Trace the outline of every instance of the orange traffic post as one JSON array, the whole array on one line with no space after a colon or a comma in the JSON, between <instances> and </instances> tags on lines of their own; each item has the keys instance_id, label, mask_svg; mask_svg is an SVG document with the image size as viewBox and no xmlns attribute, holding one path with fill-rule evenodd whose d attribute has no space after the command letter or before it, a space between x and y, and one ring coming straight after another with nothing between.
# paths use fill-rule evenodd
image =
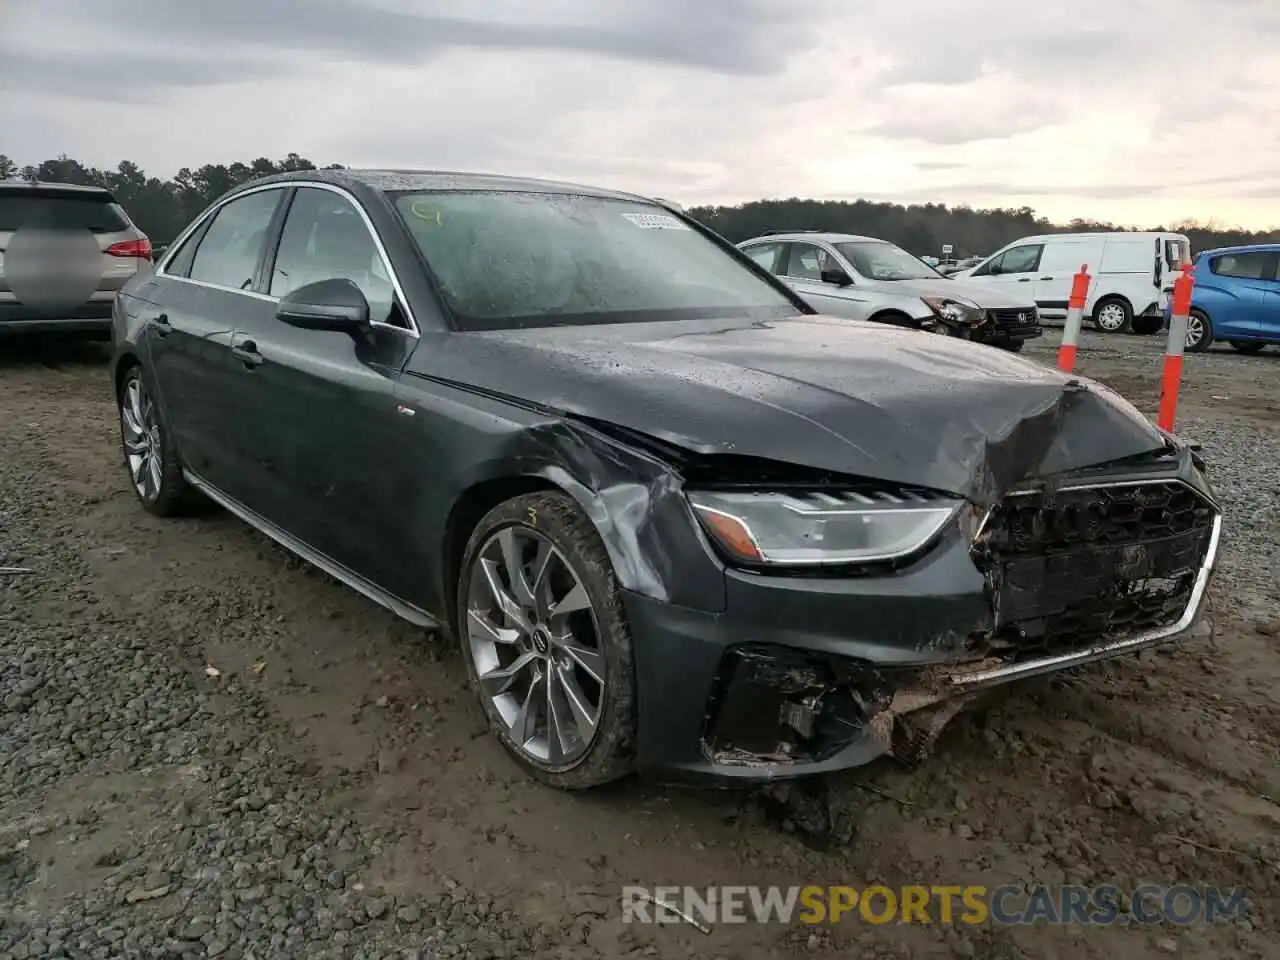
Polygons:
<instances>
[{"instance_id":1,"label":"orange traffic post","mask_svg":"<svg viewBox=\"0 0 1280 960\"><path fill-rule=\"evenodd\" d=\"M1079 335L1082 327L1090 280L1087 264L1082 264L1079 272L1074 276L1058 359L1058 367L1065 372L1073 371L1075 362Z\"/></svg>"},{"instance_id":2,"label":"orange traffic post","mask_svg":"<svg viewBox=\"0 0 1280 960\"><path fill-rule=\"evenodd\" d=\"M1173 300L1164 363L1157 424L1162 430L1173 432L1179 392L1194 279L1191 264L1185 264L1173 287Z\"/></svg>"}]
</instances>

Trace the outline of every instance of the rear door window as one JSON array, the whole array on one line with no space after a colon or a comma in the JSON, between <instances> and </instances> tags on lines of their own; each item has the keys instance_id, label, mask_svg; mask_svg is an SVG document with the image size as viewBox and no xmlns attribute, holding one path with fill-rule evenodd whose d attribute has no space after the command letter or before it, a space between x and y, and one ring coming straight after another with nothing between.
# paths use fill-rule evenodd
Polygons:
<instances>
[{"instance_id":1,"label":"rear door window","mask_svg":"<svg viewBox=\"0 0 1280 960\"><path fill-rule=\"evenodd\" d=\"M249 290L252 286L274 211L283 192L279 189L255 192L232 200L219 210L199 243L188 275L190 279L234 290Z\"/></svg>"},{"instance_id":2,"label":"rear door window","mask_svg":"<svg viewBox=\"0 0 1280 960\"><path fill-rule=\"evenodd\" d=\"M1273 253L1255 251L1221 255L1213 258L1210 262L1210 268L1215 275L1240 279L1273 279L1276 274L1275 262L1277 255Z\"/></svg>"},{"instance_id":3,"label":"rear door window","mask_svg":"<svg viewBox=\"0 0 1280 960\"><path fill-rule=\"evenodd\" d=\"M0 231L13 232L26 225L65 230L69 229L82 230L87 229L95 234L119 232L130 228L130 222L122 207L105 195L67 196L50 196L37 193L17 196L0 192Z\"/></svg>"}]
</instances>

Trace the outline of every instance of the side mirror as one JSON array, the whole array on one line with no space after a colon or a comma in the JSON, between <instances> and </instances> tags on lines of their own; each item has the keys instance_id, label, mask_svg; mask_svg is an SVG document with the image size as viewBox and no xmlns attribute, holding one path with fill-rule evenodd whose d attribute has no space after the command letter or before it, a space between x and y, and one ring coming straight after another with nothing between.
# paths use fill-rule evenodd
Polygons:
<instances>
[{"instance_id":1,"label":"side mirror","mask_svg":"<svg viewBox=\"0 0 1280 960\"><path fill-rule=\"evenodd\" d=\"M987 273L994 276L999 275L1003 272L1001 266L998 264L993 264L988 268Z\"/></svg>"},{"instance_id":2,"label":"side mirror","mask_svg":"<svg viewBox=\"0 0 1280 960\"><path fill-rule=\"evenodd\" d=\"M308 284L293 291L280 300L276 313L277 320L302 329L332 331L364 336L371 333L370 308L366 298L358 286L348 278L330 279Z\"/></svg>"},{"instance_id":3,"label":"side mirror","mask_svg":"<svg viewBox=\"0 0 1280 960\"><path fill-rule=\"evenodd\" d=\"M836 285L842 287L852 285L852 280L844 270L838 267L829 267L821 271L821 278L822 282Z\"/></svg>"}]
</instances>

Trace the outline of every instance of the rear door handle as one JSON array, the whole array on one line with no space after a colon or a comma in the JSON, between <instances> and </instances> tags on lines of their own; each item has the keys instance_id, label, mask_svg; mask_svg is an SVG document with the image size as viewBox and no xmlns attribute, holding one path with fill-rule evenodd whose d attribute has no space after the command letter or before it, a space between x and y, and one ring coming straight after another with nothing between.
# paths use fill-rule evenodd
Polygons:
<instances>
[{"instance_id":1,"label":"rear door handle","mask_svg":"<svg viewBox=\"0 0 1280 960\"><path fill-rule=\"evenodd\" d=\"M259 366L264 362L264 358L258 350L254 341L246 339L242 341L234 342L231 348L232 355L247 367L251 368Z\"/></svg>"},{"instance_id":2,"label":"rear door handle","mask_svg":"<svg viewBox=\"0 0 1280 960\"><path fill-rule=\"evenodd\" d=\"M1051 281L1055 279L1055 277L1051 276L1043 276L1038 279L1046 281Z\"/></svg>"},{"instance_id":3,"label":"rear door handle","mask_svg":"<svg viewBox=\"0 0 1280 960\"><path fill-rule=\"evenodd\" d=\"M167 313L158 313L154 318L155 328L158 336L165 337L174 332Z\"/></svg>"}]
</instances>

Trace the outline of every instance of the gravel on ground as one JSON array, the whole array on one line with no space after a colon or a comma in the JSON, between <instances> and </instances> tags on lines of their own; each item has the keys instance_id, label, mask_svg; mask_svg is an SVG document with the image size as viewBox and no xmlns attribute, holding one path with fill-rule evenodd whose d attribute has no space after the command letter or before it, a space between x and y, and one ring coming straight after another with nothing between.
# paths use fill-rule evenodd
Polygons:
<instances>
[{"instance_id":1,"label":"gravel on ground","mask_svg":"<svg viewBox=\"0 0 1280 960\"><path fill-rule=\"evenodd\" d=\"M831 789L858 827L851 842L825 853L806 848L747 795L683 790L632 781L586 795L564 795L532 784L484 733L451 642L408 626L221 512L161 522L140 510L125 482L103 352L92 345L0 344L0 731L0 957L384 958L623 957L1097 958L1277 956L1280 925L1280 348L1247 358L1225 349L1187 358L1178 432L1202 444L1227 512L1224 562L1213 593L1218 630L1214 643L1176 648L1017 687L953 723L927 764L909 771L886 761L832 780ZM1231 924L1026 927L844 924L820 927L716 925L707 936L688 925L624 925L618 899L626 885L1009 883L1246 885L1251 893L1247 920ZM1159 394L1160 338L1085 335L1078 365L1154 415ZM1026 355L1052 363L1055 330Z\"/></svg>"}]
</instances>

